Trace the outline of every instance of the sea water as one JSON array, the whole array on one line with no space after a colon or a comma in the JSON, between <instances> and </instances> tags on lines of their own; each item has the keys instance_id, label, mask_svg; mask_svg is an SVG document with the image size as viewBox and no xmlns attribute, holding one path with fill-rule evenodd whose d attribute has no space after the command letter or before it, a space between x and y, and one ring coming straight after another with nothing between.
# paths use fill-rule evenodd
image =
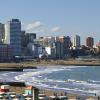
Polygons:
<instances>
[{"instance_id":1,"label":"sea water","mask_svg":"<svg viewBox=\"0 0 100 100\"><path fill-rule=\"evenodd\" d=\"M84 95L100 95L100 66L50 66L48 67L38 67L38 69L26 69L22 72L0 72L0 80L3 81L19 81L24 82L28 85L32 85L37 87L41 89L45 89L43 88L58 91L58 90L63 91L65 91L69 93L76 93Z\"/></svg>"}]
</instances>

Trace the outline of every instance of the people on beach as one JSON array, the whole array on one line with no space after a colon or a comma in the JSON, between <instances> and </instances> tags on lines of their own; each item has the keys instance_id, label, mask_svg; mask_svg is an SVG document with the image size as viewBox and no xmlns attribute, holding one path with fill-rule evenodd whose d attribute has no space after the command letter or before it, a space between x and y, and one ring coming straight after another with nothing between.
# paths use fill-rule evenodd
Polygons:
<instances>
[{"instance_id":1,"label":"people on beach","mask_svg":"<svg viewBox=\"0 0 100 100\"><path fill-rule=\"evenodd\" d=\"M67 92L65 92L64 95L67 96Z\"/></svg>"}]
</instances>

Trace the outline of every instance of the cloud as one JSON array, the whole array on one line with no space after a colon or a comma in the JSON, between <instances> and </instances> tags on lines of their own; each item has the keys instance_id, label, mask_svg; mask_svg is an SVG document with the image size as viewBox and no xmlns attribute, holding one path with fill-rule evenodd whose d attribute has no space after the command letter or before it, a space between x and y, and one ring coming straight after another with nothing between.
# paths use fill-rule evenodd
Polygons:
<instances>
[{"instance_id":1,"label":"cloud","mask_svg":"<svg viewBox=\"0 0 100 100\"><path fill-rule=\"evenodd\" d=\"M41 27L42 25L43 24L39 21L37 21L32 23L31 23L26 26L26 31L35 30Z\"/></svg>"},{"instance_id":2,"label":"cloud","mask_svg":"<svg viewBox=\"0 0 100 100\"><path fill-rule=\"evenodd\" d=\"M58 32L62 29L58 26L54 27L51 29L51 32Z\"/></svg>"},{"instance_id":3,"label":"cloud","mask_svg":"<svg viewBox=\"0 0 100 100\"><path fill-rule=\"evenodd\" d=\"M50 27L48 26L50 25L47 25L39 21L33 21L33 23L26 24L22 24L22 29L26 31L26 33L37 33L38 36L47 36L54 35L54 33L58 32L62 29L61 28L57 26L52 28Z\"/></svg>"}]
</instances>

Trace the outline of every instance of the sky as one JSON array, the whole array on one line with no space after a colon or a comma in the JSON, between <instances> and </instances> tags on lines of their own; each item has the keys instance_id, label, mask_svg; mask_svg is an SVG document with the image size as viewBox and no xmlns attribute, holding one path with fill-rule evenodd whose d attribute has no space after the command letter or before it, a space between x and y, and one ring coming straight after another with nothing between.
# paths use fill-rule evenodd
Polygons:
<instances>
[{"instance_id":1,"label":"sky","mask_svg":"<svg viewBox=\"0 0 100 100\"><path fill-rule=\"evenodd\" d=\"M19 18L22 23L22 29L25 29L27 33L28 32L36 32L37 34L37 36L69 36L71 37L77 34L81 36L81 43L85 44L86 37L90 36L94 37L96 43L100 41L100 0L0 0L0 21L1 23L5 23L11 19L14 18Z\"/></svg>"}]
</instances>

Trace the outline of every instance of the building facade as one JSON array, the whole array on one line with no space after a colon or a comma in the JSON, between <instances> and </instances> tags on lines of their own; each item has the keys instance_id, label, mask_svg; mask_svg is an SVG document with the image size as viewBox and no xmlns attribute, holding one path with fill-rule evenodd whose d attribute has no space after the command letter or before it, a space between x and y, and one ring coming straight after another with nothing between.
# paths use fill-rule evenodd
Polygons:
<instances>
[{"instance_id":1,"label":"building facade","mask_svg":"<svg viewBox=\"0 0 100 100\"><path fill-rule=\"evenodd\" d=\"M77 47L76 48L80 47L80 36L79 35L75 35L73 38L73 47Z\"/></svg>"},{"instance_id":2,"label":"building facade","mask_svg":"<svg viewBox=\"0 0 100 100\"><path fill-rule=\"evenodd\" d=\"M45 47L45 50L48 56L48 57L55 58L56 58L56 47L52 47L48 46L49 47Z\"/></svg>"},{"instance_id":3,"label":"building facade","mask_svg":"<svg viewBox=\"0 0 100 100\"><path fill-rule=\"evenodd\" d=\"M6 44L0 44L0 61L4 61L8 60L8 59L10 55L10 46Z\"/></svg>"},{"instance_id":4,"label":"building facade","mask_svg":"<svg viewBox=\"0 0 100 100\"><path fill-rule=\"evenodd\" d=\"M90 48L93 48L94 42L94 41L93 37L87 37L86 40L86 46Z\"/></svg>"},{"instance_id":5,"label":"building facade","mask_svg":"<svg viewBox=\"0 0 100 100\"><path fill-rule=\"evenodd\" d=\"M60 41L61 46L63 49L63 57L67 56L68 52L69 53L71 45L71 40L69 36L59 36L61 37L56 37L56 41L58 45ZM62 51L62 50L61 49L61 51Z\"/></svg>"},{"instance_id":6,"label":"building facade","mask_svg":"<svg viewBox=\"0 0 100 100\"><path fill-rule=\"evenodd\" d=\"M52 37L45 37L44 39L44 43L45 45L43 46L48 46L53 47L53 46L55 42L55 37L51 36Z\"/></svg>"},{"instance_id":7,"label":"building facade","mask_svg":"<svg viewBox=\"0 0 100 100\"><path fill-rule=\"evenodd\" d=\"M4 24L0 23L0 43L2 43L4 39Z\"/></svg>"},{"instance_id":8,"label":"building facade","mask_svg":"<svg viewBox=\"0 0 100 100\"><path fill-rule=\"evenodd\" d=\"M21 47L21 36L22 38L21 31L21 21L20 23L19 19L12 19L6 23L5 26L5 43L10 45L11 49L11 56L20 56L22 52L21 53L22 48Z\"/></svg>"},{"instance_id":9,"label":"building facade","mask_svg":"<svg viewBox=\"0 0 100 100\"><path fill-rule=\"evenodd\" d=\"M64 57L64 50L63 43L62 43L58 41L57 40L55 44L56 48L56 58L61 59Z\"/></svg>"},{"instance_id":10,"label":"building facade","mask_svg":"<svg viewBox=\"0 0 100 100\"><path fill-rule=\"evenodd\" d=\"M36 33L27 33L26 32L25 37L26 44L30 42L34 42L34 39L36 39Z\"/></svg>"}]
</instances>

